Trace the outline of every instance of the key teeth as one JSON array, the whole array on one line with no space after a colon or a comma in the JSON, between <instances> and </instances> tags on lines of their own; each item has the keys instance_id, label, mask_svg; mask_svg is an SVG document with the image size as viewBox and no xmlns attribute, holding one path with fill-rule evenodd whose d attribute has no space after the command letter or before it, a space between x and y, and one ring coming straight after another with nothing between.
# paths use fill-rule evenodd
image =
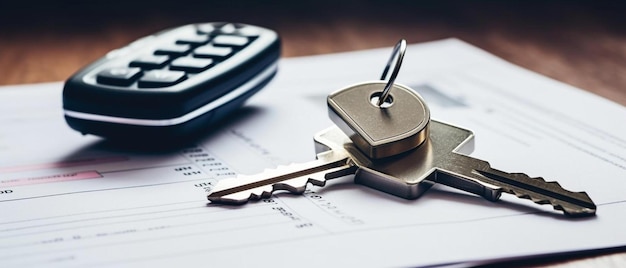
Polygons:
<instances>
[{"instance_id":1,"label":"key teeth","mask_svg":"<svg viewBox=\"0 0 626 268\"><path fill-rule=\"evenodd\" d=\"M515 195L516 197L530 200L537 204L544 205L551 204L554 209L557 210L563 211L564 214L569 217L583 217L595 215L596 210L596 206L594 204L592 208L585 207L580 210L572 210L565 207L560 204L556 203L552 203L550 200L542 198L538 198L530 195L526 193L519 193L513 190L508 190L507 192ZM586 192L582 191L583 192L575 192L584 195L591 201ZM553 183L555 184L561 186L557 183Z\"/></svg>"},{"instance_id":2,"label":"key teeth","mask_svg":"<svg viewBox=\"0 0 626 268\"><path fill-rule=\"evenodd\" d=\"M292 185L287 182L282 182L274 184L274 185L272 193L275 191L282 190L290 192L288 193L296 194L300 194L304 193L308 184L309 183L310 183L316 186L321 186L319 187L325 186L326 180L320 180L313 178L308 178L305 183L303 187L297 187Z\"/></svg>"},{"instance_id":3,"label":"key teeth","mask_svg":"<svg viewBox=\"0 0 626 268\"><path fill-rule=\"evenodd\" d=\"M557 182L555 181L551 181L546 183L550 184L561 188L563 187ZM542 178L540 177L536 179L540 179L545 182L546 181Z\"/></svg>"},{"instance_id":4,"label":"key teeth","mask_svg":"<svg viewBox=\"0 0 626 268\"><path fill-rule=\"evenodd\" d=\"M234 194L216 197L212 197L209 193L209 196L206 198L213 203L221 204L236 205L243 205L247 203L251 200L259 200L264 198L268 198L272 195L273 191L273 190L269 192L264 190L259 194L257 194L253 192L251 192L249 196L245 198L230 198L228 197Z\"/></svg>"},{"instance_id":5,"label":"key teeth","mask_svg":"<svg viewBox=\"0 0 626 268\"><path fill-rule=\"evenodd\" d=\"M262 190L260 194L255 193L254 189L251 191L249 196L245 198L227 198L238 193L235 193L228 195L217 197L213 197L209 194L207 198L213 203L227 204L236 205L243 205L247 203L251 200L258 200L270 198L276 191L286 191L292 194L300 194L304 193L309 183L316 186L325 186L326 180L323 176L319 177L314 175L307 175L309 176L295 178L282 182L276 183L272 186L270 191ZM306 178L302 186L296 181ZM276 169L268 169L268 171L272 171ZM298 183L294 186L293 182Z\"/></svg>"},{"instance_id":6,"label":"key teeth","mask_svg":"<svg viewBox=\"0 0 626 268\"><path fill-rule=\"evenodd\" d=\"M222 197L211 197L210 195L206 198L212 203L219 204L238 205L242 205L248 202L249 199L230 199Z\"/></svg>"},{"instance_id":7,"label":"key teeth","mask_svg":"<svg viewBox=\"0 0 626 268\"><path fill-rule=\"evenodd\" d=\"M595 215L596 211L595 205L593 208L585 208L584 207L582 211L572 210L568 209L562 206L557 204L558 205L553 205L554 210L559 210L563 211L566 216L571 217L586 217L590 216Z\"/></svg>"},{"instance_id":8,"label":"key teeth","mask_svg":"<svg viewBox=\"0 0 626 268\"><path fill-rule=\"evenodd\" d=\"M258 200L270 198L275 189L271 189L273 190L269 192L267 191L262 191L261 194L258 195L254 193L254 192L250 194L249 198L245 199L248 200Z\"/></svg>"},{"instance_id":9,"label":"key teeth","mask_svg":"<svg viewBox=\"0 0 626 268\"><path fill-rule=\"evenodd\" d=\"M292 194L298 195L304 193L309 183L316 186L325 186L326 182L326 179L315 178L318 176L314 176L309 175L309 176L295 178L282 182L276 183L272 185L272 189L270 192L264 191L261 195L257 195L253 193L250 194L255 196L257 200L264 198L268 198L272 196L276 191L286 191ZM297 181L305 179L303 178L307 178L303 183ZM296 186L292 183L295 182Z\"/></svg>"},{"instance_id":10,"label":"key teeth","mask_svg":"<svg viewBox=\"0 0 626 268\"><path fill-rule=\"evenodd\" d=\"M501 190L508 193L513 194L519 198L527 199L540 205L551 204L555 210L563 211L566 216L573 217L578 217L591 216L595 215L596 210L596 206L586 192L572 192L564 189L558 182L554 181L547 182L543 177L531 177L524 173L508 173L490 168L487 170L478 170L479 174L496 181L505 182L510 179L503 177L499 173L507 174L511 177L523 182L527 180L539 182L539 188L544 189L545 193L537 193L547 197L539 197L533 194L535 192L528 189L521 188L521 192L516 191L515 189L502 186ZM561 202L569 203L578 208L572 208L565 206ZM561 193L558 191L564 191L566 194Z\"/></svg>"}]
</instances>

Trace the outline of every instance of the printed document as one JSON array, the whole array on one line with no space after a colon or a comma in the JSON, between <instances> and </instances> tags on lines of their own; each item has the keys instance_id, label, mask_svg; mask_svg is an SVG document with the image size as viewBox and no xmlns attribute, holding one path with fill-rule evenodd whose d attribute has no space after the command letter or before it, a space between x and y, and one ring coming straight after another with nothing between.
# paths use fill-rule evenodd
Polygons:
<instances>
[{"instance_id":1,"label":"printed document","mask_svg":"<svg viewBox=\"0 0 626 268\"><path fill-rule=\"evenodd\" d=\"M62 117L62 82L0 88L0 267L264 267L385 267L466 264L539 255L626 246L626 195L626 107L511 64L457 39L409 45L396 83L409 86L425 98L434 119L472 130L476 137L472 157L487 160L495 169L558 181L566 190L586 191L598 206L596 217L571 219L547 205L540 205L505 193L497 203L446 186L436 185L417 200L406 200L354 183L351 176L330 180L324 188L311 186L303 196L277 192L272 198L240 206L210 205L205 196L219 180L239 174L253 174L280 165L315 160L313 134L332 125L327 112L326 97L331 92L360 82L379 79L392 48L286 59L280 60L278 76L232 117L207 132L205 137L181 148L158 150L125 147L94 136L81 134L69 128Z\"/></svg>"}]
</instances>

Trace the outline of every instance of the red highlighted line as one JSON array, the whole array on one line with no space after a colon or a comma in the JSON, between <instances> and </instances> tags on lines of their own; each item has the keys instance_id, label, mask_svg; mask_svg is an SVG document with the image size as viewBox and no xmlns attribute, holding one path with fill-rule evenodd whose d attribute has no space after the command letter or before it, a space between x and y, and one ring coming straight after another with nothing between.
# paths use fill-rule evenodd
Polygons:
<instances>
[{"instance_id":1,"label":"red highlighted line","mask_svg":"<svg viewBox=\"0 0 626 268\"><path fill-rule=\"evenodd\" d=\"M83 172L78 172L63 174L59 174L41 177L25 178L2 180L0 182L0 187L7 187L38 184L46 183L67 181L89 179L100 178L104 177L96 171L81 171Z\"/></svg>"},{"instance_id":2,"label":"red highlighted line","mask_svg":"<svg viewBox=\"0 0 626 268\"><path fill-rule=\"evenodd\" d=\"M60 162L46 163L26 165L20 166L4 167L0 167L0 173L7 173L28 171L45 169L56 168L70 167L86 165L91 165L109 163L127 161L129 157L107 157L103 158L96 158L80 159Z\"/></svg>"}]
</instances>

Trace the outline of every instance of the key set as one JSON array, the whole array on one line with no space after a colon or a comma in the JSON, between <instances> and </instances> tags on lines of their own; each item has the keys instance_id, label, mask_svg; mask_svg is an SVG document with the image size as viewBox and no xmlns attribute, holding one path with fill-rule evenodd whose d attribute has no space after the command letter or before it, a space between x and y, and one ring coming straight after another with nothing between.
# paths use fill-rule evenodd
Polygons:
<instances>
[{"instance_id":1,"label":"key set","mask_svg":"<svg viewBox=\"0 0 626 268\"><path fill-rule=\"evenodd\" d=\"M353 174L355 182L384 192L408 199L418 198L436 182L482 196L491 201L497 201L503 192L541 204L551 204L555 210L562 210L566 216L578 217L595 215L596 206L585 192L574 192L564 189L556 182L547 182L542 178L533 178L521 173L508 173L491 168L488 162L464 155L460 150L473 142L474 135L471 131L431 119L429 110L424 100L410 88L395 83L406 49L406 42L402 39L395 47L379 81L361 83L337 91L329 95L327 100L330 118L337 125L315 134L317 158L311 162L281 166L256 175L235 177L221 180L207 198L213 203L242 204L250 200L270 197L274 191L282 190L297 194L303 193L308 183L318 186L324 186L327 180ZM388 81L384 82L394 60L395 64Z\"/></svg>"}]
</instances>

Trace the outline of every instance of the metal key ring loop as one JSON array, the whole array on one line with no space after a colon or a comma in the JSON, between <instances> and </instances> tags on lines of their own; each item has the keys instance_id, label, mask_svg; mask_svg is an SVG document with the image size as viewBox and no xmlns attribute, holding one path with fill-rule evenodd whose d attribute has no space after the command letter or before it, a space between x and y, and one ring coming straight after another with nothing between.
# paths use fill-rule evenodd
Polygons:
<instances>
[{"instance_id":1,"label":"metal key ring loop","mask_svg":"<svg viewBox=\"0 0 626 268\"><path fill-rule=\"evenodd\" d=\"M385 80L388 72L391 66L393 59L396 58L395 65L390 77L378 101L377 105L380 107L387 99L391 89L399 72L404 56L406 49L406 39L400 39L394 48L391 56L387 63L387 64L383 72L380 80Z\"/></svg>"}]
</instances>

